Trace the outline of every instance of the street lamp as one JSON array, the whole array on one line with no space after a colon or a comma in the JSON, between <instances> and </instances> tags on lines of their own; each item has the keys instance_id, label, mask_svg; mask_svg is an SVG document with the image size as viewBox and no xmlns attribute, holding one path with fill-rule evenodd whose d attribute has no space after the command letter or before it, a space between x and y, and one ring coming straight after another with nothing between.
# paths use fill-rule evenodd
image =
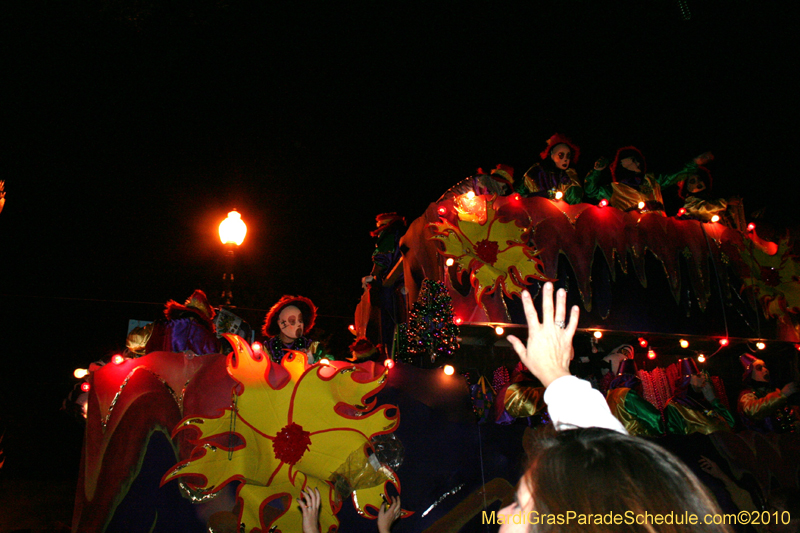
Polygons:
<instances>
[{"instance_id":1,"label":"street lamp","mask_svg":"<svg viewBox=\"0 0 800 533\"><path fill-rule=\"evenodd\" d=\"M241 215L235 209L229 212L227 218L220 223L219 230L220 240L226 248L226 267L223 276L223 287L222 298L225 305L230 306L233 297L232 292L232 284L234 279L233 270L235 250L244 240L247 230L245 223L241 219Z\"/></svg>"}]
</instances>

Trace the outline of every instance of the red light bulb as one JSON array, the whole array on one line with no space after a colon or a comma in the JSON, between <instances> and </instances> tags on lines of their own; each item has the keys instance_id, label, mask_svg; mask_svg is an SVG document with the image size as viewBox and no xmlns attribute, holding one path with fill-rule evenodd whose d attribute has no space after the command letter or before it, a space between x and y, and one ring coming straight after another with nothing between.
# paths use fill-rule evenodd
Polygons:
<instances>
[{"instance_id":1,"label":"red light bulb","mask_svg":"<svg viewBox=\"0 0 800 533\"><path fill-rule=\"evenodd\" d=\"M461 317L457 316L455 317L454 318L454 322L455 324L460 326L463 322L463 320Z\"/></svg>"},{"instance_id":2,"label":"red light bulb","mask_svg":"<svg viewBox=\"0 0 800 533\"><path fill-rule=\"evenodd\" d=\"M640 337L638 340L640 345L642 348L646 348L648 346L648 342L646 338Z\"/></svg>"},{"instance_id":3,"label":"red light bulb","mask_svg":"<svg viewBox=\"0 0 800 533\"><path fill-rule=\"evenodd\" d=\"M440 206L437 211L438 211L438 214L442 216L446 214L447 214L447 207L443 206Z\"/></svg>"},{"instance_id":4,"label":"red light bulb","mask_svg":"<svg viewBox=\"0 0 800 533\"><path fill-rule=\"evenodd\" d=\"M111 359L114 364L118 365L122 364L125 360L123 356L119 354L115 354Z\"/></svg>"},{"instance_id":5,"label":"red light bulb","mask_svg":"<svg viewBox=\"0 0 800 533\"><path fill-rule=\"evenodd\" d=\"M91 386L88 382L83 382L80 387L83 392L87 392L90 390Z\"/></svg>"},{"instance_id":6,"label":"red light bulb","mask_svg":"<svg viewBox=\"0 0 800 533\"><path fill-rule=\"evenodd\" d=\"M679 217L685 215L686 211L686 209L682 207L678 211L678 215Z\"/></svg>"},{"instance_id":7,"label":"red light bulb","mask_svg":"<svg viewBox=\"0 0 800 533\"><path fill-rule=\"evenodd\" d=\"M747 225L747 231L750 232L754 231L756 227L755 223L752 223L752 222Z\"/></svg>"},{"instance_id":8,"label":"red light bulb","mask_svg":"<svg viewBox=\"0 0 800 533\"><path fill-rule=\"evenodd\" d=\"M650 350L649 348L647 355L648 359L652 360L656 358L656 352L651 348Z\"/></svg>"},{"instance_id":9,"label":"red light bulb","mask_svg":"<svg viewBox=\"0 0 800 533\"><path fill-rule=\"evenodd\" d=\"M252 349L254 352L258 352L262 351L263 348L260 342L257 341L252 344Z\"/></svg>"},{"instance_id":10,"label":"red light bulb","mask_svg":"<svg viewBox=\"0 0 800 533\"><path fill-rule=\"evenodd\" d=\"M608 204L608 200L606 199L601 199L598 205L602 208L602 207L606 207Z\"/></svg>"},{"instance_id":11,"label":"red light bulb","mask_svg":"<svg viewBox=\"0 0 800 533\"><path fill-rule=\"evenodd\" d=\"M520 197L519 193L515 193L512 197L513 200L515 201L519 201L521 199L521 195Z\"/></svg>"},{"instance_id":12,"label":"red light bulb","mask_svg":"<svg viewBox=\"0 0 800 533\"><path fill-rule=\"evenodd\" d=\"M384 366L388 369L390 369L394 367L395 363L391 358L387 358L384 362Z\"/></svg>"},{"instance_id":13,"label":"red light bulb","mask_svg":"<svg viewBox=\"0 0 800 533\"><path fill-rule=\"evenodd\" d=\"M727 338L721 338L719 341L720 346L725 347L729 345L729 339Z\"/></svg>"}]
</instances>

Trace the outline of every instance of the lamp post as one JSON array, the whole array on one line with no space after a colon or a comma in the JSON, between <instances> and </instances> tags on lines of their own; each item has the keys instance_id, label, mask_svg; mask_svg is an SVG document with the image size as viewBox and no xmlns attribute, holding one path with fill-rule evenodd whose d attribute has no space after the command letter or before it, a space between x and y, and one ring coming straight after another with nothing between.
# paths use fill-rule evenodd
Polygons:
<instances>
[{"instance_id":1,"label":"lamp post","mask_svg":"<svg viewBox=\"0 0 800 533\"><path fill-rule=\"evenodd\" d=\"M244 240L247 230L245 223L241 219L241 215L235 209L228 213L227 218L220 223L219 230L220 239L226 250L225 272L223 274L223 286L222 297L223 305L230 306L233 297L232 290L232 286L234 278L233 271L235 250Z\"/></svg>"}]
</instances>

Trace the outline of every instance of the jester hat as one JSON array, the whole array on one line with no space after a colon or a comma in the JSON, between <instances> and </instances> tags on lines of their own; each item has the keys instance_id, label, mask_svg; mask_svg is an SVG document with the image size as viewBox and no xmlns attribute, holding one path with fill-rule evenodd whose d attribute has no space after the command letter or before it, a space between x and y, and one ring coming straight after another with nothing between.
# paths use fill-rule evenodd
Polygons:
<instances>
[{"instance_id":1,"label":"jester hat","mask_svg":"<svg viewBox=\"0 0 800 533\"><path fill-rule=\"evenodd\" d=\"M215 315L215 311L209 302L206 295L203 291L198 289L194 291L190 297L182 305L172 299L166 303L164 313L167 319L172 320L178 318L184 313L191 313L202 323L213 330L212 321Z\"/></svg>"},{"instance_id":2,"label":"jester hat","mask_svg":"<svg viewBox=\"0 0 800 533\"><path fill-rule=\"evenodd\" d=\"M541 159L544 160L548 158L553 148L559 144L565 144L569 146L572 152L571 164L576 164L579 158L580 150L578 146L569 138L559 133L554 133L546 142L546 147L540 154Z\"/></svg>"},{"instance_id":3,"label":"jester hat","mask_svg":"<svg viewBox=\"0 0 800 533\"><path fill-rule=\"evenodd\" d=\"M262 327L262 332L265 336L274 337L279 334L280 330L278 323L278 318L282 310L289 306L296 306L301 312L303 317L304 327L304 335L310 332L314 325L317 314L317 308L310 299L302 296L298 296L284 295L277 303L272 306L266 315L264 324Z\"/></svg>"},{"instance_id":4,"label":"jester hat","mask_svg":"<svg viewBox=\"0 0 800 533\"><path fill-rule=\"evenodd\" d=\"M693 358L683 358L678 361L680 368L680 376L683 377L694 375L699 373L699 370Z\"/></svg>"},{"instance_id":5,"label":"jester hat","mask_svg":"<svg viewBox=\"0 0 800 533\"><path fill-rule=\"evenodd\" d=\"M744 372L742 377L742 381L747 382L752 374L753 364L760 359L749 353L745 353L740 355L739 359L744 369Z\"/></svg>"},{"instance_id":6,"label":"jester hat","mask_svg":"<svg viewBox=\"0 0 800 533\"><path fill-rule=\"evenodd\" d=\"M612 163L610 169L612 175L612 179L615 183L617 180L617 171L620 166L622 160L631 157L636 157L641 163L641 174L646 174L646 161L641 151L637 148L633 146L625 146L618 150Z\"/></svg>"}]
</instances>

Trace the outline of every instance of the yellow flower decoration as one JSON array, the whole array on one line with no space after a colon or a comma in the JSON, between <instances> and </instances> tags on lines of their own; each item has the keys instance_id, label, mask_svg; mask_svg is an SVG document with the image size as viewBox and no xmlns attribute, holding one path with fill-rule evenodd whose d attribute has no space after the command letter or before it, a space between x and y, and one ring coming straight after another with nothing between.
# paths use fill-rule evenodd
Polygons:
<instances>
[{"instance_id":1,"label":"yellow flower decoration","mask_svg":"<svg viewBox=\"0 0 800 533\"><path fill-rule=\"evenodd\" d=\"M482 223L469 222L458 218L455 226L447 219L430 225L433 231L433 238L439 239L444 246L443 255L453 258L459 267L470 272L470 280L475 292L476 301L480 302L484 294L494 292L499 286L507 296L519 295L530 278L543 281L549 281L542 271L543 263L536 257L540 252L527 245L529 228L519 226L515 221L502 221L497 216L497 211L493 209L489 200L486 210L486 221Z\"/></svg>"},{"instance_id":2,"label":"yellow flower decoration","mask_svg":"<svg viewBox=\"0 0 800 533\"><path fill-rule=\"evenodd\" d=\"M772 255L765 252L757 246L750 246L742 251L742 257L750 271L744 278L744 288L751 288L761 303L765 316L772 318L780 317L786 313L800 313L800 264L792 254L786 240L781 240L776 253Z\"/></svg>"},{"instance_id":3,"label":"yellow flower decoration","mask_svg":"<svg viewBox=\"0 0 800 533\"><path fill-rule=\"evenodd\" d=\"M215 493L231 481L240 481L238 497L243 503L241 519L248 531L281 531L286 533L302 530L302 516L296 502L301 490L317 488L322 496L320 523L322 532L334 531L339 527L336 515L341 505L333 486L333 480L348 473L347 465L352 465L354 456L361 456L363 465L368 464L369 440L375 435L391 433L399 424L399 412L390 417L386 411L396 406L367 404L365 400L379 392L385 381L385 373L371 372L373 363L363 364L309 365L304 352L289 352L278 365L262 353L254 354L247 343L236 335L225 335L235 349L227 358L227 370L238 384L234 389L232 405L218 418L188 417L179 424L172 435L191 427L199 431L190 458L177 464L162 478L162 484L183 476L193 476L183 481L188 490L201 497ZM360 513L374 518L387 484L400 488L395 474L385 466L379 466L365 486L348 479L349 487L355 488L353 499ZM368 504L376 512L368 512Z\"/></svg>"}]
</instances>

